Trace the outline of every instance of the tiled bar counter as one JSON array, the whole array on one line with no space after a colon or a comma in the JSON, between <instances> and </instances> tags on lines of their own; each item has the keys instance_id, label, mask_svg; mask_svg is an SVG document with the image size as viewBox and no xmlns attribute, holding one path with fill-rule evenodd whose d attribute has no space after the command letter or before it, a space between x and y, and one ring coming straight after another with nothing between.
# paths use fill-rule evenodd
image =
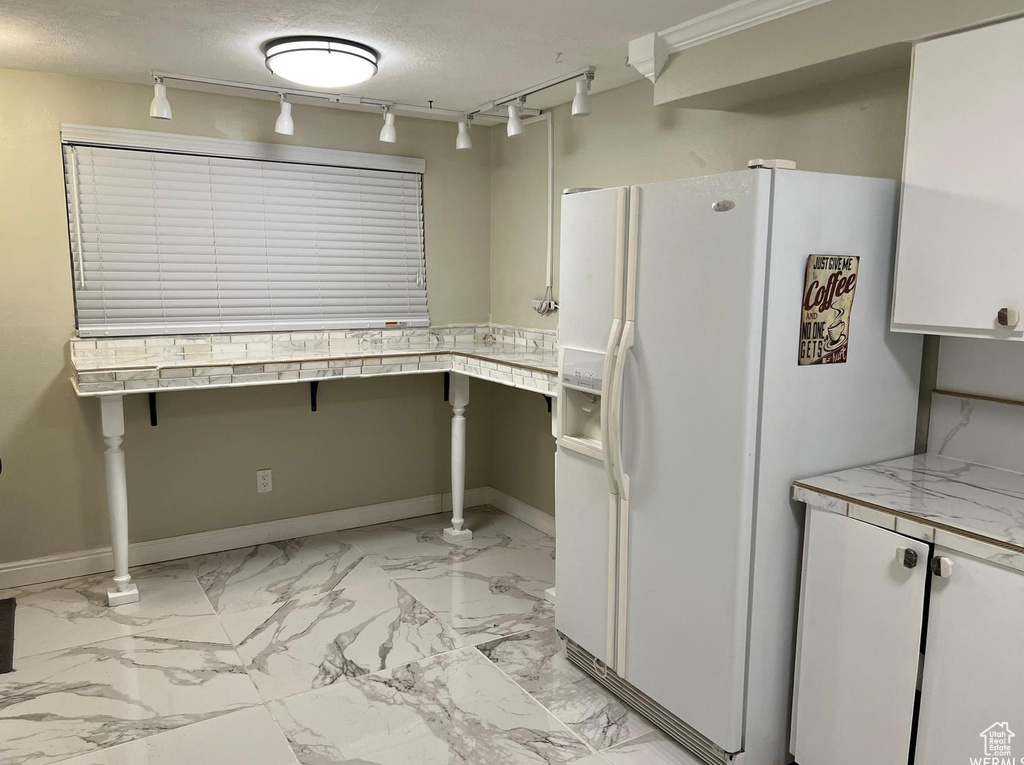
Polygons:
<instances>
[{"instance_id":1,"label":"tiled bar counter","mask_svg":"<svg viewBox=\"0 0 1024 765\"><path fill-rule=\"evenodd\" d=\"M382 375L450 373L449 400L453 408L452 437L452 526L443 532L450 542L471 539L471 531L464 528L465 412L469 402L469 378L481 379L554 397L557 367L556 332L494 325L450 325L421 328L279 332L260 334L230 334L71 339L72 382L78 396L100 398L114 567L115 589L108 592L108 603L116 605L138 601L139 595L128 571L128 505L122 444L124 433L123 396L132 394L201 389L303 383L318 385L321 381Z\"/></svg>"}]
</instances>

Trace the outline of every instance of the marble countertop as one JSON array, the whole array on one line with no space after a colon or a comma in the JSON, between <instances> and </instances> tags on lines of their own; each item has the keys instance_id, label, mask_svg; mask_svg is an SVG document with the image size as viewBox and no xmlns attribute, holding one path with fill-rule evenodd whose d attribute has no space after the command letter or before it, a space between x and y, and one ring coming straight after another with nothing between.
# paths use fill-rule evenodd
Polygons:
<instances>
[{"instance_id":1,"label":"marble countertop","mask_svg":"<svg viewBox=\"0 0 1024 765\"><path fill-rule=\"evenodd\" d=\"M826 506L829 498L844 501L1024 554L1024 474L933 454L924 454L861 467L794 482L794 497L814 501L803 493L808 491L823 496Z\"/></svg>"},{"instance_id":2,"label":"marble countertop","mask_svg":"<svg viewBox=\"0 0 1024 765\"><path fill-rule=\"evenodd\" d=\"M72 381L79 396L98 396L163 390L276 384L342 377L455 372L549 395L556 395L557 353L555 332L489 325L462 325L427 328L158 337L81 339L71 338Z\"/></svg>"}]
</instances>

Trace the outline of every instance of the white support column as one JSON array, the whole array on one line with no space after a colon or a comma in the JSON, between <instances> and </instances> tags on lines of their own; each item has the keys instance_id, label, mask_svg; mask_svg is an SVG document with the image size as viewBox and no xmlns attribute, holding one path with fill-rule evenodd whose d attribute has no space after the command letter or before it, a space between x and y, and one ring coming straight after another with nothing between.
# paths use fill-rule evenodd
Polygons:
<instances>
[{"instance_id":1,"label":"white support column","mask_svg":"<svg viewBox=\"0 0 1024 765\"><path fill-rule=\"evenodd\" d=\"M469 377L451 372L449 390L449 400L453 409L451 448L452 498L452 527L444 529L443 535L446 540L453 543L472 539L472 532L464 527L465 468L466 460L466 431L465 410L469 402Z\"/></svg>"},{"instance_id":2,"label":"white support column","mask_svg":"<svg viewBox=\"0 0 1024 765\"><path fill-rule=\"evenodd\" d=\"M105 446L105 460L109 519L114 568L114 582L116 589L108 591L108 606L115 606L133 603L139 601L139 592L128 571L128 512L126 478L124 455L121 446L124 434L123 396L109 396L100 398L102 429Z\"/></svg>"}]
</instances>

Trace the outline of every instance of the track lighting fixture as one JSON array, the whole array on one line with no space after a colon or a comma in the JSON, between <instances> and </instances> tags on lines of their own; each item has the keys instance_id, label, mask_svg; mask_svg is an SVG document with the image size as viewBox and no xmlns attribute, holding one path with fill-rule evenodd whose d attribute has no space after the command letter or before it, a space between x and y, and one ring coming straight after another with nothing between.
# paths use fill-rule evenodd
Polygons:
<instances>
[{"instance_id":1,"label":"track lighting fixture","mask_svg":"<svg viewBox=\"0 0 1024 765\"><path fill-rule=\"evenodd\" d=\"M397 142L397 132L395 122L395 115L390 111L389 107L385 106L383 108L384 124L380 132L379 138L380 142L393 143Z\"/></svg>"},{"instance_id":2,"label":"track lighting fixture","mask_svg":"<svg viewBox=\"0 0 1024 765\"><path fill-rule=\"evenodd\" d=\"M508 109L507 136L512 137L521 135L524 131L524 126L520 114L520 110L525 104L525 98L520 98L517 102L509 104Z\"/></svg>"},{"instance_id":3,"label":"track lighting fixture","mask_svg":"<svg viewBox=\"0 0 1024 765\"><path fill-rule=\"evenodd\" d=\"M378 139L385 143L397 143L396 110L405 116L421 116L453 120L458 123L456 150L472 149L471 126L476 117L488 125L498 120L502 109L507 109L507 135L512 138L525 132L524 115L532 122L542 112L526 106L526 97L569 82L575 82L576 92L572 104L572 115L579 116L590 115L589 90L596 68L587 66L481 104L469 111L435 108L432 104L401 103L342 93L329 93L153 71L154 95L150 105L150 117L171 120L172 114L164 80L261 93L265 96L278 96L281 109L274 126L275 132L282 135L294 135L294 125L289 97L328 102L339 106L364 111L368 108L382 108L383 120ZM335 38L279 38L264 45L268 68L277 75L305 80L316 81L315 87L324 87L329 75L341 77L340 70L361 69L366 78L375 72L379 54L365 46ZM294 72L286 62L298 62ZM324 70L317 69L322 64L327 64Z\"/></svg>"},{"instance_id":4,"label":"track lighting fixture","mask_svg":"<svg viewBox=\"0 0 1024 765\"><path fill-rule=\"evenodd\" d=\"M154 77L154 97L150 105L150 118L172 120L172 112L170 104L167 98L167 91L162 77Z\"/></svg>"},{"instance_id":5,"label":"track lighting fixture","mask_svg":"<svg viewBox=\"0 0 1024 765\"><path fill-rule=\"evenodd\" d=\"M458 130L456 144L456 150L472 149L472 140L469 132L470 126L470 120L463 120L458 123Z\"/></svg>"},{"instance_id":6,"label":"track lighting fixture","mask_svg":"<svg viewBox=\"0 0 1024 765\"><path fill-rule=\"evenodd\" d=\"M591 106L589 96L590 78L587 77L576 81L575 86L576 89L575 96L572 102L572 108L571 112L573 116L587 116L591 114Z\"/></svg>"},{"instance_id":7,"label":"track lighting fixture","mask_svg":"<svg viewBox=\"0 0 1024 765\"><path fill-rule=\"evenodd\" d=\"M286 99L285 94L280 94L280 113L276 120L274 129L276 133L283 135L293 135L294 131L294 123L291 114L291 105Z\"/></svg>"}]
</instances>

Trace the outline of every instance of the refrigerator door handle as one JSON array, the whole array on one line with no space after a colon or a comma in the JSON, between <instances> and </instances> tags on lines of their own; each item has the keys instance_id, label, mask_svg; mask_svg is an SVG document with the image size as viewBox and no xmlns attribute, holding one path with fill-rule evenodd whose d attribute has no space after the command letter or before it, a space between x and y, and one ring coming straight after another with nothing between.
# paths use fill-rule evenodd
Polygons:
<instances>
[{"instance_id":1,"label":"refrigerator door handle","mask_svg":"<svg viewBox=\"0 0 1024 765\"><path fill-rule=\"evenodd\" d=\"M615 467L612 460L611 445L613 437L611 425L612 420L613 372L617 346L620 340L622 324L620 318L615 318L612 323L603 366L603 388L600 407L602 447L602 455L610 494L614 496L619 493Z\"/></svg>"},{"instance_id":2,"label":"refrigerator door handle","mask_svg":"<svg viewBox=\"0 0 1024 765\"><path fill-rule=\"evenodd\" d=\"M634 344L634 321L627 320L624 326L615 361L616 361L611 388L610 425L610 441L611 463L615 469L615 479L619 489L619 496L624 500L629 500L630 477L624 470L622 455L622 408L624 376L627 357Z\"/></svg>"},{"instance_id":3,"label":"refrigerator door handle","mask_svg":"<svg viewBox=\"0 0 1024 765\"><path fill-rule=\"evenodd\" d=\"M630 496L630 479L624 468L622 454L622 410L625 367L628 355L634 344L635 328L637 264L638 260L641 192L640 187L634 186L629 190L628 203L628 220L626 246L625 278L623 300L625 311L625 321L615 361L615 369L611 386L611 436L610 441L611 461L616 470L616 478L620 498L627 503Z\"/></svg>"}]
</instances>

